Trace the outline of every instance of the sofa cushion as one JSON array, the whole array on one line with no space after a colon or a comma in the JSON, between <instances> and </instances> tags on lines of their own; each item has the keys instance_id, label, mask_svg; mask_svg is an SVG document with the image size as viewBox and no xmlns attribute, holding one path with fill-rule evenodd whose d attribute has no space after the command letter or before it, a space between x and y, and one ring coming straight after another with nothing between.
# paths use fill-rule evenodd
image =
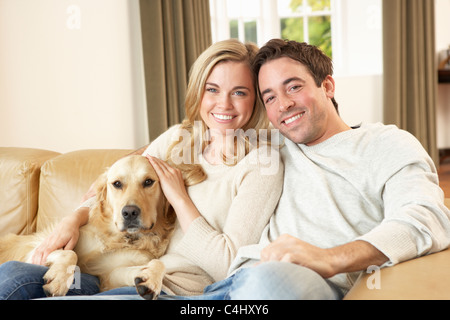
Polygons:
<instances>
[{"instance_id":1,"label":"sofa cushion","mask_svg":"<svg viewBox=\"0 0 450 320\"><path fill-rule=\"evenodd\" d=\"M49 159L58 155L60 153L44 150L25 148L10 148L0 147L0 182L0 236L10 233L19 234L28 234L34 232L36 227L36 217L38 206L39 183L40 171L42 164Z\"/></svg>"},{"instance_id":2,"label":"sofa cushion","mask_svg":"<svg viewBox=\"0 0 450 320\"><path fill-rule=\"evenodd\" d=\"M113 163L118 159L132 152L132 150L82 150L63 154L48 161L42 166L41 173L40 183L39 206L37 224L37 232L56 223L66 215L71 213L80 205L82 196L88 191L90 186L97 178L102 173Z\"/></svg>"}]
</instances>

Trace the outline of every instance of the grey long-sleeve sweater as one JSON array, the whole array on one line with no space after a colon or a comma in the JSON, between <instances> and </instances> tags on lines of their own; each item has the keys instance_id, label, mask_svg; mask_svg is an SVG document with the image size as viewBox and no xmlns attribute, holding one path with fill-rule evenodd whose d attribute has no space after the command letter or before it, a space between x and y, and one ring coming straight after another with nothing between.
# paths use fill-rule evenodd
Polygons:
<instances>
[{"instance_id":1,"label":"grey long-sleeve sweater","mask_svg":"<svg viewBox=\"0 0 450 320\"><path fill-rule=\"evenodd\" d=\"M338 134L324 142L314 146L299 145L287 140L281 152L285 167L285 176L282 196L278 206L263 234L259 244L241 248L229 271L231 274L239 267L249 266L257 260L261 249L283 234L290 234L302 240L323 248L330 248L356 240L363 240L372 244L389 258L388 266L416 257L446 249L450 243L450 213L443 203L444 195L439 186L436 169L431 159L418 141L410 134L393 126L387 126L380 124L371 124ZM330 279L345 291L351 287L355 274L340 274Z\"/></svg>"}]
</instances>

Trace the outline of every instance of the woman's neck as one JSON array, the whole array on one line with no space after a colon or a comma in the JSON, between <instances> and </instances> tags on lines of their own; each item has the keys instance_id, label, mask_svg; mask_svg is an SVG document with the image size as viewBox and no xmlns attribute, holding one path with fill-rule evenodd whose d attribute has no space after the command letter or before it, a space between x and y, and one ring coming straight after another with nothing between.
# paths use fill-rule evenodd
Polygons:
<instances>
[{"instance_id":1,"label":"woman's neck","mask_svg":"<svg viewBox=\"0 0 450 320\"><path fill-rule=\"evenodd\" d=\"M234 135L226 135L219 132L211 132L210 141L208 145L205 149L203 153L204 158L211 164L222 164L224 161L224 157L231 159L235 157L236 153L236 148L234 140Z\"/></svg>"}]
</instances>

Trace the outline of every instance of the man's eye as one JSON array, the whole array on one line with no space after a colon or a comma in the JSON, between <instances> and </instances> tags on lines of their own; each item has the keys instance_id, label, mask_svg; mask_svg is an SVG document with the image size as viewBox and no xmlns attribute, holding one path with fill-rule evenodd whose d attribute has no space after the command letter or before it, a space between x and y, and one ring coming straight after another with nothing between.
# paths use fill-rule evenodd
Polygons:
<instances>
[{"instance_id":1,"label":"man's eye","mask_svg":"<svg viewBox=\"0 0 450 320\"><path fill-rule=\"evenodd\" d=\"M149 187L153 185L155 181L151 179L147 179L147 181L146 179L143 185L145 186L143 187Z\"/></svg>"},{"instance_id":2,"label":"man's eye","mask_svg":"<svg viewBox=\"0 0 450 320\"><path fill-rule=\"evenodd\" d=\"M117 189L121 189L122 187L122 183L119 181L115 181L113 184L113 186Z\"/></svg>"},{"instance_id":3,"label":"man's eye","mask_svg":"<svg viewBox=\"0 0 450 320\"><path fill-rule=\"evenodd\" d=\"M292 92L297 91L302 88L301 87L300 85L295 85L293 86L288 90Z\"/></svg>"},{"instance_id":4,"label":"man's eye","mask_svg":"<svg viewBox=\"0 0 450 320\"><path fill-rule=\"evenodd\" d=\"M267 104L271 102L274 98L275 97L270 97L265 100L265 104Z\"/></svg>"}]
</instances>

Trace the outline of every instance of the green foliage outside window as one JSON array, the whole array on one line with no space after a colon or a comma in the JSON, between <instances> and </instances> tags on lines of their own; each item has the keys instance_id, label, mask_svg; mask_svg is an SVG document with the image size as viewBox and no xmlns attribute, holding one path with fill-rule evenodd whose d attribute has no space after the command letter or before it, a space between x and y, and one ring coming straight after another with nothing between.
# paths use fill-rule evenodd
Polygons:
<instances>
[{"instance_id":1,"label":"green foliage outside window","mask_svg":"<svg viewBox=\"0 0 450 320\"><path fill-rule=\"evenodd\" d=\"M323 50L328 56L332 58L331 22L331 16L314 16L308 18L309 38L309 43L317 46ZM286 18L281 20L281 32L282 38L302 42L304 41L304 33L303 18ZM331 7L330 0L291 0L290 7L294 13L302 10L303 6L303 1L307 1L313 12L314 11L323 10Z\"/></svg>"}]
</instances>

